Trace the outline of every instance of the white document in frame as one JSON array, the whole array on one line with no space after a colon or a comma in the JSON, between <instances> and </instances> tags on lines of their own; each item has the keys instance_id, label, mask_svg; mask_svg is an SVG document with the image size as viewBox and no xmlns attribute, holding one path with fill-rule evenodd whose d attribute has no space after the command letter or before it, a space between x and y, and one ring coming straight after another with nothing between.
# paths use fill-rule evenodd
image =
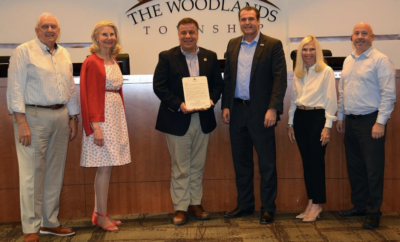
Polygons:
<instances>
[{"instance_id":1,"label":"white document in frame","mask_svg":"<svg viewBox=\"0 0 400 242\"><path fill-rule=\"evenodd\" d=\"M193 109L208 108L211 106L210 103L210 99L208 85L207 77L205 76L198 76L196 77L190 77L182 78L183 87L185 100L185 104L187 109Z\"/></svg>"}]
</instances>

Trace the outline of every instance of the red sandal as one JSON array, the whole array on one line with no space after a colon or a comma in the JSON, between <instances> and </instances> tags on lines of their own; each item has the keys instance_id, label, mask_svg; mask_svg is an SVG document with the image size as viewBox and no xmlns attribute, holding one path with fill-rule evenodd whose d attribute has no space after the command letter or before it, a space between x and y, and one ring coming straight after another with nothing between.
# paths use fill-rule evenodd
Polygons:
<instances>
[{"instance_id":1,"label":"red sandal","mask_svg":"<svg viewBox=\"0 0 400 242\"><path fill-rule=\"evenodd\" d=\"M117 226L121 226L123 223L121 221L112 219L108 214L105 214L105 216L107 216L111 222L112 222ZM95 225L95 220L97 212L95 211L93 211L92 216L92 225Z\"/></svg>"},{"instance_id":2,"label":"red sandal","mask_svg":"<svg viewBox=\"0 0 400 242\"><path fill-rule=\"evenodd\" d=\"M115 223L115 222L116 221L112 222L112 220L109 221L113 223L109 225L105 227L102 227L98 222L98 216L102 217L106 217L109 218L107 214L101 214L97 212L93 212L92 221L96 225L106 231L111 232L118 232L119 230Z\"/></svg>"}]
</instances>

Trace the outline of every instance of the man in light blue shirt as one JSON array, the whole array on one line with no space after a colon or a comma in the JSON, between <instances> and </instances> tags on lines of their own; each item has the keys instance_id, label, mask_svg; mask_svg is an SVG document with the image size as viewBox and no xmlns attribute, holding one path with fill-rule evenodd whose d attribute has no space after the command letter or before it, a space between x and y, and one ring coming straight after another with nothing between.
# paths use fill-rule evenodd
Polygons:
<instances>
[{"instance_id":1,"label":"man in light blue shirt","mask_svg":"<svg viewBox=\"0 0 400 242\"><path fill-rule=\"evenodd\" d=\"M243 40L242 38L238 59L238 64L237 62L238 67L237 74L237 83L234 97L239 98L245 100L250 100L250 94L249 90L250 82L250 75L252 66L253 58L260 36L260 31L252 42L247 42L243 36Z\"/></svg>"},{"instance_id":2,"label":"man in light blue shirt","mask_svg":"<svg viewBox=\"0 0 400 242\"><path fill-rule=\"evenodd\" d=\"M343 66L342 78L339 83L339 94L337 130L341 133L345 133L344 138L349 179L352 191L351 198L354 207L340 212L340 216L354 216L367 215L363 225L364 229L373 229L378 227L381 214L380 208L382 203L385 154L385 132L386 124L394 107L396 99L395 70L394 66L387 56L376 50L372 45L374 38L372 27L366 23L362 22L355 25L352 35L352 39L355 49L346 59ZM344 118L347 122L344 130L343 123Z\"/></svg>"},{"instance_id":3,"label":"man in light blue shirt","mask_svg":"<svg viewBox=\"0 0 400 242\"><path fill-rule=\"evenodd\" d=\"M260 186L261 209L260 224L272 223L276 209L275 200L277 193L275 126L279 120L279 115L283 113L283 102L287 84L287 75L285 57L281 41L260 33L260 14L257 8L246 6L239 11L239 21L243 35L230 40L227 47L227 53L224 75L224 88L222 98L222 119L225 124L229 124L232 156L236 176L237 202L236 208L223 214L225 218L235 218L253 214L255 208L253 146L257 152L259 171L261 177Z\"/></svg>"}]
</instances>

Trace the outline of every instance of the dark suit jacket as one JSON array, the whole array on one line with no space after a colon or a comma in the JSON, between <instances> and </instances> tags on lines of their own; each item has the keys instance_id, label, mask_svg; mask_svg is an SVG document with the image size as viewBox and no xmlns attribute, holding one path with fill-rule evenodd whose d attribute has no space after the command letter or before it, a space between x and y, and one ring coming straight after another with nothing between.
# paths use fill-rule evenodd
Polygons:
<instances>
[{"instance_id":1,"label":"dark suit jacket","mask_svg":"<svg viewBox=\"0 0 400 242\"><path fill-rule=\"evenodd\" d=\"M159 61L155 70L153 81L153 88L156 95L161 101L156 124L156 129L166 133L179 136L183 136L187 131L189 127L191 118L191 114L185 114L181 111L179 111L181 103L185 102L182 82L182 78L186 77L190 77L190 75L185 56L181 52L180 45L169 50L159 53ZM218 62L217 55L213 52L203 48L199 48L198 58L199 66L199 72L200 76L207 76L210 98L216 104L220 97L223 84ZM203 133L209 133L216 128L216 122L213 107L205 111L199 111L201 126Z\"/></svg>"},{"instance_id":2,"label":"dark suit jacket","mask_svg":"<svg viewBox=\"0 0 400 242\"><path fill-rule=\"evenodd\" d=\"M285 57L281 41L262 34L261 34L254 54L250 77L250 106L252 114L256 116L257 120L264 122L265 115L268 109L273 108L277 110L278 119L279 121L279 114L283 114L283 101L287 86L287 74ZM232 110L236 85L237 73L237 64L240 47L243 36L241 36L230 40L227 49L227 55L224 76L224 88L222 98L222 109L226 108Z\"/></svg>"}]
</instances>

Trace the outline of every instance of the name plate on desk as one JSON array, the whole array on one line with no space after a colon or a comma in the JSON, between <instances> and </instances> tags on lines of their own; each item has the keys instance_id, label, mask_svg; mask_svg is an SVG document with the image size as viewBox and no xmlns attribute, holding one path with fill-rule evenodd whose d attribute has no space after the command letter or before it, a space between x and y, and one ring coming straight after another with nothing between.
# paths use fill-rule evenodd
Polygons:
<instances>
[{"instance_id":1,"label":"name plate on desk","mask_svg":"<svg viewBox=\"0 0 400 242\"><path fill-rule=\"evenodd\" d=\"M190 110L193 109L209 108L211 106L210 103L210 99L208 85L207 77L203 76L200 76L196 77L191 77L183 78L182 80L184 93L185 101L186 108Z\"/></svg>"},{"instance_id":2,"label":"name plate on desk","mask_svg":"<svg viewBox=\"0 0 400 242\"><path fill-rule=\"evenodd\" d=\"M342 72L334 72L334 74L335 78L339 78L340 80Z\"/></svg>"}]
</instances>

